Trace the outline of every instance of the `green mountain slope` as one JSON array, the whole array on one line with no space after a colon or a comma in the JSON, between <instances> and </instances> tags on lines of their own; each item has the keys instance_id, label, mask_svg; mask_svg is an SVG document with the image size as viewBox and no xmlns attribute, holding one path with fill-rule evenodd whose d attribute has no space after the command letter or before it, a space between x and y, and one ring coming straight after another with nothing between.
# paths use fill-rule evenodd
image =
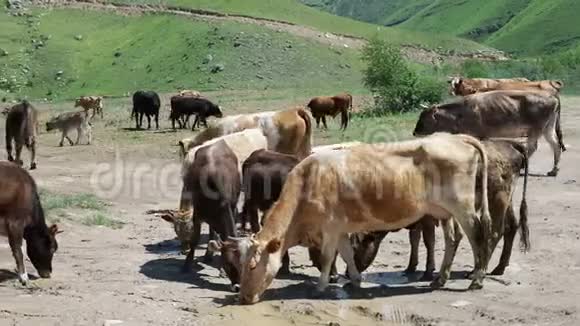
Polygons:
<instances>
[{"instance_id":1,"label":"green mountain slope","mask_svg":"<svg viewBox=\"0 0 580 326\"><path fill-rule=\"evenodd\" d=\"M453 35L469 38L507 51L529 55L554 52L576 47L580 42L580 24L577 16L580 11L580 0L485 0L370 0L366 1L336 0L301 0L305 3L340 15L353 17L361 20L390 26L395 25L408 29Z\"/></svg>"},{"instance_id":2,"label":"green mountain slope","mask_svg":"<svg viewBox=\"0 0 580 326\"><path fill-rule=\"evenodd\" d=\"M7 54L0 56L0 97L27 96L34 98L69 98L85 94L122 95L140 89L173 92L180 88L204 90L237 89L273 89L315 92L340 89L357 91L362 88L361 81L362 64L357 50L339 49L256 25L222 21L209 23L170 15L127 16L95 11L55 9L48 11L36 11L32 16L13 17L0 9L0 52Z\"/></svg>"}]
</instances>

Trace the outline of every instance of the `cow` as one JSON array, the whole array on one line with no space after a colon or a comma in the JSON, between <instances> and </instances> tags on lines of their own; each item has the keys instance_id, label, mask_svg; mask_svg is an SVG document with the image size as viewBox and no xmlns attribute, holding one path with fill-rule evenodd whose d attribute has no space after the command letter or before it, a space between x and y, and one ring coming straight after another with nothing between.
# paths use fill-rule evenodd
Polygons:
<instances>
[{"instance_id":1,"label":"cow","mask_svg":"<svg viewBox=\"0 0 580 326\"><path fill-rule=\"evenodd\" d=\"M193 261L195 248L199 241L201 221L209 224L211 230L222 238L235 237L237 233L235 222L237 218L237 204L241 189L241 178L238 168L239 163L236 155L225 141L221 140L210 145L203 147L196 151L194 161L184 173L183 180L187 188L191 190L193 209L192 217L194 228L190 241L190 250L185 260L184 270L190 270ZM236 290L239 279L236 269L224 259L224 270L232 282L233 289ZM210 249L207 250L206 257L210 256Z\"/></svg>"},{"instance_id":2,"label":"cow","mask_svg":"<svg viewBox=\"0 0 580 326\"><path fill-rule=\"evenodd\" d=\"M426 109L421 113L413 133L416 136L428 135L435 132L465 133L480 138L489 138L506 137L510 138L527 136L528 158L536 151L538 139L543 136L551 147L554 154L554 164L552 170L548 172L548 176L557 176L559 169L558 165L561 157L563 140L559 138L556 129L560 108L560 101L558 97L549 93L537 91L493 91L484 93L479 93L460 98L450 103L435 105Z\"/></svg>"},{"instance_id":3,"label":"cow","mask_svg":"<svg viewBox=\"0 0 580 326\"><path fill-rule=\"evenodd\" d=\"M338 95L330 97L326 96L322 96L311 99L307 105L316 121L317 127L318 129L320 126L320 121L322 120L324 128L328 129L326 121L326 116L336 117L340 112L341 116L341 129L346 129L348 125L349 115L348 108L352 109L352 95L345 93L343 93Z\"/></svg>"},{"instance_id":4,"label":"cow","mask_svg":"<svg viewBox=\"0 0 580 326\"><path fill-rule=\"evenodd\" d=\"M312 153L319 153L325 151L329 151L343 149L347 148L364 144L364 143L357 141L350 141L352 142L347 142L334 144L326 145L316 146L312 148Z\"/></svg>"},{"instance_id":5,"label":"cow","mask_svg":"<svg viewBox=\"0 0 580 326\"><path fill-rule=\"evenodd\" d=\"M245 304L255 303L270 284L274 276L279 269L282 256L288 249L297 245L322 248L321 260L322 270L317 290L324 291L328 283L332 260L337 250L347 264L351 282L355 286L360 285L360 275L355 266L352 249L347 233L398 229L414 223L427 213L441 220L446 237L445 255L438 278L431 283L433 288L443 287L449 277L454 248L452 241L451 217L458 221L469 239L473 250L475 271L470 289L477 289L482 287L488 260L488 244L491 230L487 199L487 156L482 144L471 136L439 133L426 138L397 143L355 146L345 149L314 154L299 163L289 174L279 199L268 212L262 229L255 236L228 240L232 249L238 253L239 261L232 262L241 270L240 303ZM482 215L478 217L475 206L475 183L477 167L483 165L482 186Z\"/></svg>"},{"instance_id":6,"label":"cow","mask_svg":"<svg viewBox=\"0 0 580 326\"><path fill-rule=\"evenodd\" d=\"M23 285L28 285L29 279L25 266L22 245L23 239L26 239L26 249L28 257L41 278L50 278L52 271L52 258L58 247L55 235L59 233L57 225L47 226L36 184L30 174L20 167L10 162L0 162L0 207L0 236L8 237L9 244L17 267L18 278Z\"/></svg>"},{"instance_id":7,"label":"cow","mask_svg":"<svg viewBox=\"0 0 580 326\"><path fill-rule=\"evenodd\" d=\"M159 129L158 118L159 115L160 101L158 94L152 91L138 91L133 94L133 102L132 117L135 116L136 125L136 129L141 129L143 121L143 115L147 116L148 126L147 130L151 128L151 117L155 117L156 129Z\"/></svg>"},{"instance_id":8,"label":"cow","mask_svg":"<svg viewBox=\"0 0 580 326\"><path fill-rule=\"evenodd\" d=\"M93 115L92 113L91 120L96 114L100 114L101 119L103 119L103 111L102 96L82 96L75 100L75 108L82 107L87 114L91 110L93 110Z\"/></svg>"},{"instance_id":9,"label":"cow","mask_svg":"<svg viewBox=\"0 0 580 326\"><path fill-rule=\"evenodd\" d=\"M6 114L5 139L6 149L8 156L8 161L15 161L17 164L22 165L21 154L23 146L26 146L30 153L30 169L33 170L37 168L36 155L36 141L38 133L37 110L26 100L9 108ZM12 146L15 145L15 158L12 154Z\"/></svg>"},{"instance_id":10,"label":"cow","mask_svg":"<svg viewBox=\"0 0 580 326\"><path fill-rule=\"evenodd\" d=\"M185 156L189 149L196 147L211 139L227 134L247 129L256 128L261 129L268 142L267 149L278 152L297 156L300 160L311 154L312 150L312 126L311 115L304 108L294 108L275 112L265 112L256 114L237 116L234 118L228 117L224 118L215 126L211 126L198 134L193 139L189 138L184 139L179 142L181 158Z\"/></svg>"},{"instance_id":11,"label":"cow","mask_svg":"<svg viewBox=\"0 0 580 326\"><path fill-rule=\"evenodd\" d=\"M181 90L178 94L178 96L187 96L191 97L198 98L202 97L201 93L197 91L191 90Z\"/></svg>"},{"instance_id":12,"label":"cow","mask_svg":"<svg viewBox=\"0 0 580 326\"><path fill-rule=\"evenodd\" d=\"M530 82L530 80L526 78L493 79L481 78L472 78L472 79L460 77L450 77L448 81L450 87L449 91L450 95L459 96L464 96L474 94L480 92L484 92L494 90L499 90L500 85L512 83Z\"/></svg>"},{"instance_id":13,"label":"cow","mask_svg":"<svg viewBox=\"0 0 580 326\"><path fill-rule=\"evenodd\" d=\"M180 128L185 128L190 116L193 115L197 115L192 126L192 131L195 130L195 126L201 122L207 127L207 117L212 116L219 118L223 117L223 114L219 106L206 99L202 98L187 96L173 96L171 99L171 107L170 118L172 121L172 128L175 129L175 121L178 121Z\"/></svg>"},{"instance_id":14,"label":"cow","mask_svg":"<svg viewBox=\"0 0 580 326\"><path fill-rule=\"evenodd\" d=\"M62 147L66 138L71 146L78 145L82 136L86 134L87 138L87 145L90 145L92 140L92 131L91 124L89 121L88 112L84 111L79 112L71 112L63 113L53 118L45 124L47 132L57 129L61 131L61 139L58 146ZM75 143L68 137L68 133L75 128L77 132L77 138Z\"/></svg>"},{"instance_id":15,"label":"cow","mask_svg":"<svg viewBox=\"0 0 580 326\"><path fill-rule=\"evenodd\" d=\"M180 158L184 159L189 150L213 139L245 130L249 129L260 128L260 119L267 117L272 116L277 112L273 111L267 111L258 113L227 116L219 120L214 124L203 130L197 134L192 138L186 138L179 141L178 145L180 148Z\"/></svg>"},{"instance_id":16,"label":"cow","mask_svg":"<svg viewBox=\"0 0 580 326\"><path fill-rule=\"evenodd\" d=\"M192 200L193 189L190 189L190 184L186 182L184 177L190 169L196 157L196 153L200 149L222 141L226 143L235 154L238 162L237 169L241 175L241 164L256 150L267 148L267 141L260 129L248 129L243 131L227 135L213 139L189 150L182 162L182 177L184 181L181 193L178 213L172 214L166 214L160 215L163 219L171 223L181 244L181 249L182 253L187 253L190 249L189 243L192 236L192 232L199 232L195 228L191 218Z\"/></svg>"},{"instance_id":17,"label":"cow","mask_svg":"<svg viewBox=\"0 0 580 326\"><path fill-rule=\"evenodd\" d=\"M499 262L490 275L502 275L509 264L515 236L519 227L521 234L521 246L526 252L530 246L527 218L527 204L526 200L528 169L526 148L517 142L506 140L483 141L488 157L488 193L489 209L492 221L491 256L499 240L503 237L504 244ZM411 247L411 252L408 266L404 273L411 274L415 272L418 262L418 255L419 243L422 233L427 253L426 268L421 280L432 280L435 267L434 253L436 220L429 216L425 216L417 224L412 226L409 235ZM355 263L359 271L364 271L372 262L376 256L380 244L388 232L383 231L352 235L351 240L353 246ZM516 219L512 202L514 187L522 169L524 169L524 178L520 208L520 221ZM457 246L462 236L457 226L454 240ZM476 188L479 196L482 190L479 181ZM478 177L482 174L481 167L478 171Z\"/></svg>"}]
</instances>

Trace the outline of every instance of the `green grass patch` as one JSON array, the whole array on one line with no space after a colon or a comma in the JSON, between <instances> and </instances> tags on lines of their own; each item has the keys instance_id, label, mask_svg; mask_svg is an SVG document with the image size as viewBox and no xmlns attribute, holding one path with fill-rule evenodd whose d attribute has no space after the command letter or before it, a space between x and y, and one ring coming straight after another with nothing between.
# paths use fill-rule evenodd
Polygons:
<instances>
[{"instance_id":1,"label":"green grass patch","mask_svg":"<svg viewBox=\"0 0 580 326\"><path fill-rule=\"evenodd\" d=\"M89 214L82 219L82 224L88 226L101 226L110 228L114 229L118 229L122 228L125 223L114 219L105 214L101 212L93 212Z\"/></svg>"}]
</instances>

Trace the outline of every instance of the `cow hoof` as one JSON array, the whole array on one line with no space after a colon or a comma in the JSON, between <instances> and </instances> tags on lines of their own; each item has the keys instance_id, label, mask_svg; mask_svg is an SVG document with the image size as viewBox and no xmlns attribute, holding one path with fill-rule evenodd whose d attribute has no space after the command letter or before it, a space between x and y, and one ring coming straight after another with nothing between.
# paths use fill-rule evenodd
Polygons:
<instances>
[{"instance_id":1,"label":"cow hoof","mask_svg":"<svg viewBox=\"0 0 580 326\"><path fill-rule=\"evenodd\" d=\"M552 177L556 177L559 171L559 169L555 169L551 170L551 171L547 173L547 176Z\"/></svg>"},{"instance_id":2,"label":"cow hoof","mask_svg":"<svg viewBox=\"0 0 580 326\"><path fill-rule=\"evenodd\" d=\"M15 159L11 156L9 156L8 159L8 161L13 162L14 160Z\"/></svg>"},{"instance_id":3,"label":"cow hoof","mask_svg":"<svg viewBox=\"0 0 580 326\"><path fill-rule=\"evenodd\" d=\"M19 275L19 280L21 284L21 285L26 286L30 285L29 284L29 278L27 273L24 273Z\"/></svg>"},{"instance_id":4,"label":"cow hoof","mask_svg":"<svg viewBox=\"0 0 580 326\"><path fill-rule=\"evenodd\" d=\"M433 272L426 271L422 276L420 279L420 281L424 282L429 281L433 281L434 279Z\"/></svg>"},{"instance_id":5,"label":"cow hoof","mask_svg":"<svg viewBox=\"0 0 580 326\"><path fill-rule=\"evenodd\" d=\"M329 279L329 283L334 284L338 283L339 277L339 275L335 274L331 275L330 275ZM351 278L348 276L347 276L347 277Z\"/></svg>"},{"instance_id":6,"label":"cow hoof","mask_svg":"<svg viewBox=\"0 0 580 326\"><path fill-rule=\"evenodd\" d=\"M466 272L465 274L465 278L467 279L474 280L475 278L475 272L473 271L469 271L471 272Z\"/></svg>"},{"instance_id":7,"label":"cow hoof","mask_svg":"<svg viewBox=\"0 0 580 326\"><path fill-rule=\"evenodd\" d=\"M490 275L499 276L503 275L505 271L505 267L497 266L490 274Z\"/></svg>"},{"instance_id":8,"label":"cow hoof","mask_svg":"<svg viewBox=\"0 0 580 326\"><path fill-rule=\"evenodd\" d=\"M473 280L468 289L469 290L479 290L483 288L482 280Z\"/></svg>"},{"instance_id":9,"label":"cow hoof","mask_svg":"<svg viewBox=\"0 0 580 326\"><path fill-rule=\"evenodd\" d=\"M37 168L37 164L35 163L31 163L30 170L35 170Z\"/></svg>"},{"instance_id":10,"label":"cow hoof","mask_svg":"<svg viewBox=\"0 0 580 326\"><path fill-rule=\"evenodd\" d=\"M17 160L16 163L17 164L20 166L23 166L23 161L21 160Z\"/></svg>"},{"instance_id":11,"label":"cow hoof","mask_svg":"<svg viewBox=\"0 0 580 326\"><path fill-rule=\"evenodd\" d=\"M433 289L439 289L443 287L445 285L446 281L447 280L444 280L439 276L433 280L430 284L430 287Z\"/></svg>"},{"instance_id":12,"label":"cow hoof","mask_svg":"<svg viewBox=\"0 0 580 326\"><path fill-rule=\"evenodd\" d=\"M287 267L283 267L279 270L278 275L286 276L291 274L290 269Z\"/></svg>"}]
</instances>

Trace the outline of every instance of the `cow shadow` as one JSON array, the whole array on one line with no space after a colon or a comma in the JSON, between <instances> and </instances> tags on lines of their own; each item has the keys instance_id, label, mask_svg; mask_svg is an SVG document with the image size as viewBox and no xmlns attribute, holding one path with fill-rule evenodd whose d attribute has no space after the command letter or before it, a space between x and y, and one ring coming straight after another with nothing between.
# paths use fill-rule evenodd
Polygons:
<instances>
[{"instance_id":1,"label":"cow shadow","mask_svg":"<svg viewBox=\"0 0 580 326\"><path fill-rule=\"evenodd\" d=\"M175 239L170 240L164 240L157 243L149 244L145 244L143 245L146 251L151 253L158 254L167 254L172 253L179 254L181 249L179 240Z\"/></svg>"},{"instance_id":2,"label":"cow shadow","mask_svg":"<svg viewBox=\"0 0 580 326\"><path fill-rule=\"evenodd\" d=\"M16 272L9 270L4 269L0 269L0 283L16 280L18 279L18 275ZM30 280L37 280L39 277L29 274L28 275Z\"/></svg>"},{"instance_id":3,"label":"cow shadow","mask_svg":"<svg viewBox=\"0 0 580 326\"><path fill-rule=\"evenodd\" d=\"M185 258L181 259L175 258L163 258L149 261L142 265L139 272L149 278L158 280L183 283L192 285L196 288L208 289L214 291L229 292L230 290L229 285L222 283L214 283L209 280L217 277L202 272L206 267L195 261L192 271L188 272L183 272L182 269Z\"/></svg>"}]
</instances>

